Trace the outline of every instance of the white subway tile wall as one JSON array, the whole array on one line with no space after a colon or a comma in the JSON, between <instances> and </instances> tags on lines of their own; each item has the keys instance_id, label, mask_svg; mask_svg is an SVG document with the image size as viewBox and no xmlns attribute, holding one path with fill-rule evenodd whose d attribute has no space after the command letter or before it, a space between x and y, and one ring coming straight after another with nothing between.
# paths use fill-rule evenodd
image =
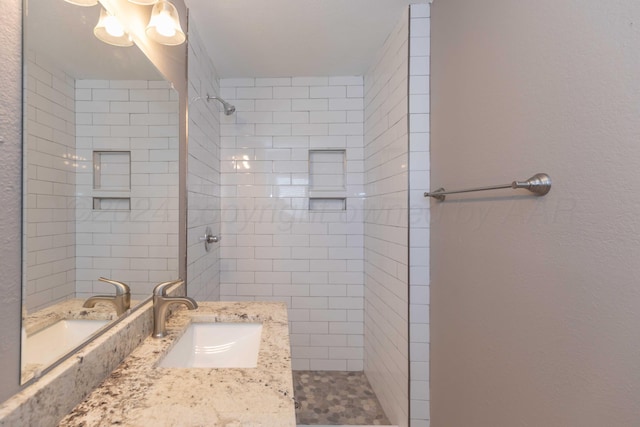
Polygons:
<instances>
[{"instance_id":1,"label":"white subway tile wall","mask_svg":"<svg viewBox=\"0 0 640 427\"><path fill-rule=\"evenodd\" d=\"M52 65L47 59L32 52L25 52L25 76L27 80L25 96L25 134L24 165L26 173L24 179L25 224L23 231L26 244L24 278L26 283L24 301L29 312L75 296L75 214L74 210L75 190L75 174L77 166L75 159L75 138L76 118L74 112L74 79Z\"/></svg>"},{"instance_id":2,"label":"white subway tile wall","mask_svg":"<svg viewBox=\"0 0 640 427\"><path fill-rule=\"evenodd\" d=\"M429 133L430 124L429 107L430 10L430 4L415 4L410 7L410 56L409 95L410 99L409 120L410 208L409 214L410 234L409 240L410 244L410 370L410 418L412 427L428 427L430 416L429 374L429 284L429 201L422 194L430 188L429 172L430 168Z\"/></svg>"},{"instance_id":3,"label":"white subway tile wall","mask_svg":"<svg viewBox=\"0 0 640 427\"><path fill-rule=\"evenodd\" d=\"M300 370L363 370L364 289L363 266L363 78L359 76L336 77L246 78L220 80L221 95L236 106L238 112L231 116L220 115L221 136L222 224L220 296L222 300L274 300L287 302L289 309L293 368ZM339 163L346 149L345 170L332 169L324 172L331 178L323 184L340 187L346 196L346 210L309 210L309 153L311 149L334 149L333 155Z\"/></svg>"},{"instance_id":4,"label":"white subway tile wall","mask_svg":"<svg viewBox=\"0 0 640 427\"><path fill-rule=\"evenodd\" d=\"M220 91L217 73L198 34L195 23L191 22L189 30L188 68L189 130L187 182L188 201L187 220L187 262L188 294L198 300L220 300L220 244L213 244L208 253L199 239L204 235L208 226L214 234L221 234L220 215L221 197L220 188L220 124L219 113L221 104L215 101L206 102L206 95L217 96Z\"/></svg>"},{"instance_id":5,"label":"white subway tile wall","mask_svg":"<svg viewBox=\"0 0 640 427\"><path fill-rule=\"evenodd\" d=\"M166 81L145 81L75 80L76 149L73 163L76 181L75 214L76 297L85 298L100 293L113 294L113 286L96 281L102 276L125 282L131 287L132 299L144 299L150 295L154 285L160 282L178 278L178 103L177 94ZM102 171L94 167L94 155L96 151L104 153L101 166L107 170L101 177L99 188L95 188L95 177ZM103 201L94 205L94 197L104 197ZM109 156L108 151L127 152Z\"/></svg>"},{"instance_id":6,"label":"white subway tile wall","mask_svg":"<svg viewBox=\"0 0 640 427\"><path fill-rule=\"evenodd\" d=\"M364 143L365 191L367 195L364 207L365 288L364 329L365 372L390 421L402 427L407 427L409 415L409 354L408 279L409 273L408 250L409 165L408 98L409 53L408 40L409 22L407 9L383 46L375 63L365 76L364 95L365 136Z\"/></svg>"}]
</instances>

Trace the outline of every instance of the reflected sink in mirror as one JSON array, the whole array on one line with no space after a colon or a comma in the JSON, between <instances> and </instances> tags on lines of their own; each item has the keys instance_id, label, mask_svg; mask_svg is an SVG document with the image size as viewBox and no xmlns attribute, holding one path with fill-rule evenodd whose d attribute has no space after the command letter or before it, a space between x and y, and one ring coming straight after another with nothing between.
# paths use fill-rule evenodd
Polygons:
<instances>
[{"instance_id":1,"label":"reflected sink in mirror","mask_svg":"<svg viewBox=\"0 0 640 427\"><path fill-rule=\"evenodd\" d=\"M76 347L110 321L106 320L84 320L68 319L59 321L50 326L27 337L23 345L22 362L24 367L46 366L53 362L66 353Z\"/></svg>"},{"instance_id":2,"label":"reflected sink in mirror","mask_svg":"<svg viewBox=\"0 0 640 427\"><path fill-rule=\"evenodd\" d=\"M158 367L169 368L256 368L262 330L262 323L217 323L191 323L175 345L161 361Z\"/></svg>"}]
</instances>

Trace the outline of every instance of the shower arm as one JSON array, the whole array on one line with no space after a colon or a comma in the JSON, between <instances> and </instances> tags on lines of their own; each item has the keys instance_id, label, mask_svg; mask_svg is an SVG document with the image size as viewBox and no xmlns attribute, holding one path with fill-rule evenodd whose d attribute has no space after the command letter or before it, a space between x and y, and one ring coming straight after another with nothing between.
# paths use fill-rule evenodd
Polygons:
<instances>
[{"instance_id":1,"label":"shower arm","mask_svg":"<svg viewBox=\"0 0 640 427\"><path fill-rule=\"evenodd\" d=\"M234 106L223 99L219 97L207 94L205 100L206 98L207 102L212 101L210 100L215 100L219 102L223 105L225 115L230 115L234 113L236 109L235 106Z\"/></svg>"}]
</instances>

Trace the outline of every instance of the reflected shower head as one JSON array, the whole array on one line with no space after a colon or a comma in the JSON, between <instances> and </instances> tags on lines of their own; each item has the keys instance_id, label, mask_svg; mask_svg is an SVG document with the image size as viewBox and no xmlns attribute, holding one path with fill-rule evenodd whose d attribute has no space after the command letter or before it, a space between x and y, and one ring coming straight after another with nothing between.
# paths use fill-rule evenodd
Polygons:
<instances>
[{"instance_id":1,"label":"reflected shower head","mask_svg":"<svg viewBox=\"0 0 640 427\"><path fill-rule=\"evenodd\" d=\"M233 114L236 110L235 106L218 97L214 96L207 95L206 100L208 101L212 100L216 100L220 102L223 106L225 115L229 115Z\"/></svg>"}]
</instances>

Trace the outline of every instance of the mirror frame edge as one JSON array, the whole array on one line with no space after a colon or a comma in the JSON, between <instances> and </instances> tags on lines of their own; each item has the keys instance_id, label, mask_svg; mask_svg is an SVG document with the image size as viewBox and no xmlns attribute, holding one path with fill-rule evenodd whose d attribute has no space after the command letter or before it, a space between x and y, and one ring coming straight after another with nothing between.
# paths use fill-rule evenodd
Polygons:
<instances>
[{"instance_id":1,"label":"mirror frame edge","mask_svg":"<svg viewBox=\"0 0 640 427\"><path fill-rule=\"evenodd\" d=\"M0 148L3 167L0 168L0 180L3 184L0 200L2 211L0 215L0 231L2 238L0 249L0 270L2 274L0 289L4 306L0 313L0 376L8 380L0 383L0 402L3 402L23 388L20 384L20 354L22 291L22 200L21 192L22 184L22 129L23 111L22 107L23 65L23 51L22 28L23 7L22 0L0 1L0 12L3 22L3 30L0 35L0 56L6 67L0 75L0 90L3 94L4 101L0 106L0 116L6 118L0 122Z\"/></svg>"}]
</instances>

